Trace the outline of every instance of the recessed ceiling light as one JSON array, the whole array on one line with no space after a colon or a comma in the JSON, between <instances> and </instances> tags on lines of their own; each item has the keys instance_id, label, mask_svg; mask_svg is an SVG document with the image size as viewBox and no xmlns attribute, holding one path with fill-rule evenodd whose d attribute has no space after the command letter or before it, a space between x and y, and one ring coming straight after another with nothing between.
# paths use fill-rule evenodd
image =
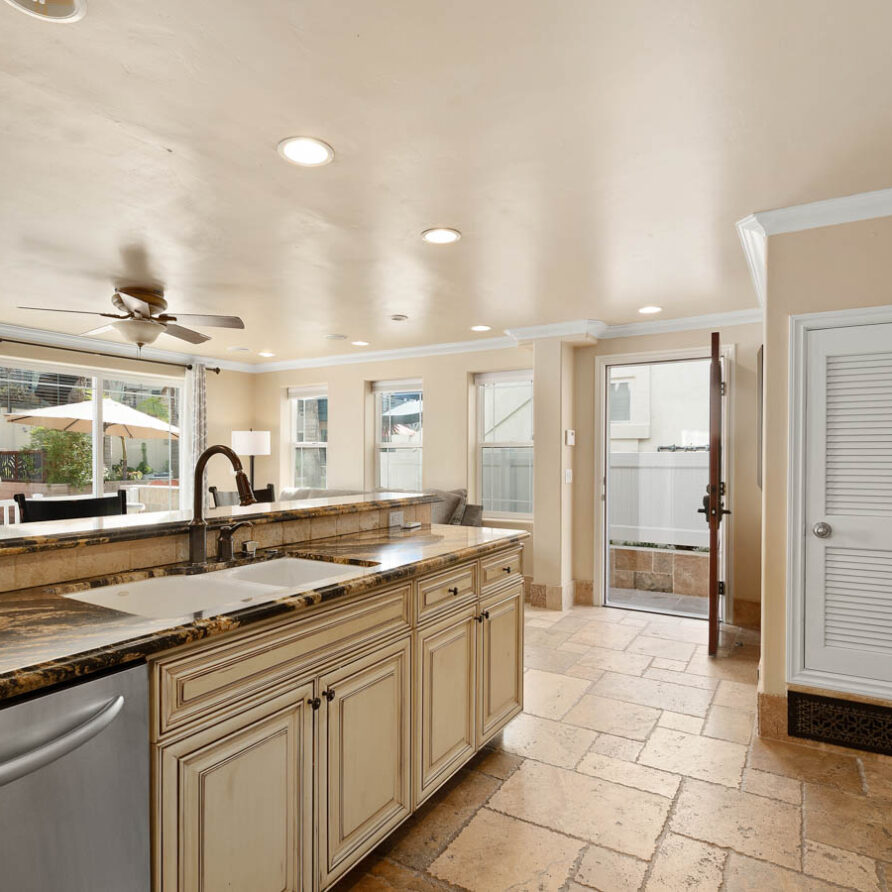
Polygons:
<instances>
[{"instance_id":1,"label":"recessed ceiling light","mask_svg":"<svg viewBox=\"0 0 892 892\"><path fill-rule=\"evenodd\" d=\"M260 351L258 355L265 358L270 358L275 356L275 354L271 352L267 351Z\"/></svg>"},{"instance_id":2,"label":"recessed ceiling light","mask_svg":"<svg viewBox=\"0 0 892 892\"><path fill-rule=\"evenodd\" d=\"M325 336L327 340L338 341L346 340L347 336L343 334L337 333L333 333Z\"/></svg>"},{"instance_id":3,"label":"recessed ceiling light","mask_svg":"<svg viewBox=\"0 0 892 892\"><path fill-rule=\"evenodd\" d=\"M470 330L474 332L486 332L491 330L491 326L482 324L478 324L471 326Z\"/></svg>"},{"instance_id":4,"label":"recessed ceiling light","mask_svg":"<svg viewBox=\"0 0 892 892\"><path fill-rule=\"evenodd\" d=\"M409 317L405 314L394 314L389 318L393 321L398 322L403 322L408 321Z\"/></svg>"},{"instance_id":5,"label":"recessed ceiling light","mask_svg":"<svg viewBox=\"0 0 892 892\"><path fill-rule=\"evenodd\" d=\"M659 313L662 311L662 307L650 305L642 307L637 311L641 314L648 315Z\"/></svg>"},{"instance_id":6,"label":"recessed ceiling light","mask_svg":"<svg viewBox=\"0 0 892 892\"><path fill-rule=\"evenodd\" d=\"M458 230L451 228L432 228L422 232L421 237L428 243L441 245L455 243L461 238L461 234Z\"/></svg>"},{"instance_id":7,"label":"recessed ceiling light","mask_svg":"<svg viewBox=\"0 0 892 892\"><path fill-rule=\"evenodd\" d=\"M302 136L285 138L278 145L278 152L288 161L299 166L310 167L316 167L323 166L331 162L334 157L334 151L330 145L321 140L312 137Z\"/></svg>"},{"instance_id":8,"label":"recessed ceiling light","mask_svg":"<svg viewBox=\"0 0 892 892\"><path fill-rule=\"evenodd\" d=\"M351 342L352 346L361 347L369 346L369 342L362 340L356 340Z\"/></svg>"},{"instance_id":9,"label":"recessed ceiling light","mask_svg":"<svg viewBox=\"0 0 892 892\"><path fill-rule=\"evenodd\" d=\"M244 346L231 346L227 348L228 352L248 352L249 348Z\"/></svg>"},{"instance_id":10,"label":"recessed ceiling light","mask_svg":"<svg viewBox=\"0 0 892 892\"><path fill-rule=\"evenodd\" d=\"M6 0L9 4L22 12L45 21L59 23L71 23L80 20L86 14L86 0L56 0L48 3L42 0Z\"/></svg>"}]
</instances>

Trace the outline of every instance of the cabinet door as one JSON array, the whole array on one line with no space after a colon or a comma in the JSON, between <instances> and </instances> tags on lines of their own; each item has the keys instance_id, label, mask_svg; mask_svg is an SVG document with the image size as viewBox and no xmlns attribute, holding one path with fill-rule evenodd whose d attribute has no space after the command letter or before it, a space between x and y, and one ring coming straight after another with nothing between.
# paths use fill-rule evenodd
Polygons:
<instances>
[{"instance_id":1,"label":"cabinet door","mask_svg":"<svg viewBox=\"0 0 892 892\"><path fill-rule=\"evenodd\" d=\"M325 887L359 860L410 813L410 661L411 639L407 638L322 676L319 683L323 702L320 711L319 813L321 886Z\"/></svg>"},{"instance_id":2,"label":"cabinet door","mask_svg":"<svg viewBox=\"0 0 892 892\"><path fill-rule=\"evenodd\" d=\"M312 684L304 684L259 706L158 749L156 767L160 775L160 825L156 825L157 862L163 892L217 892L289 892L312 888L313 723Z\"/></svg>"},{"instance_id":3,"label":"cabinet door","mask_svg":"<svg viewBox=\"0 0 892 892\"><path fill-rule=\"evenodd\" d=\"M435 625L418 632L415 653L415 731L414 790L416 807L436 789L473 754L476 748L476 645L477 637L476 608L472 606Z\"/></svg>"},{"instance_id":4,"label":"cabinet door","mask_svg":"<svg viewBox=\"0 0 892 892\"><path fill-rule=\"evenodd\" d=\"M479 624L478 668L478 702L477 747L481 745L505 725L508 721L523 709L523 586L519 582L480 604L482 620Z\"/></svg>"}]
</instances>

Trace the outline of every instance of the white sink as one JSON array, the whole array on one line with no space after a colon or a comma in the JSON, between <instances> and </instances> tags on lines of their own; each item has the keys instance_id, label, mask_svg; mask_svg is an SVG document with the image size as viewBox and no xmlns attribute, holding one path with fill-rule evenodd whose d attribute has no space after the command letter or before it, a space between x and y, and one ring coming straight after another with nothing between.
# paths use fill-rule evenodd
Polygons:
<instances>
[{"instance_id":1,"label":"white sink","mask_svg":"<svg viewBox=\"0 0 892 892\"><path fill-rule=\"evenodd\" d=\"M231 579L240 580L294 590L319 587L321 585L358 577L368 573L368 567L341 564L333 562L292 557L283 557L272 560L225 571Z\"/></svg>"},{"instance_id":2,"label":"white sink","mask_svg":"<svg viewBox=\"0 0 892 892\"><path fill-rule=\"evenodd\" d=\"M170 576L154 578L67 594L65 597L82 602L148 618L177 617L195 613L224 612L219 608L228 607L233 611L256 601L261 602L275 596L276 588L268 585L219 578L218 572L191 576Z\"/></svg>"}]
</instances>

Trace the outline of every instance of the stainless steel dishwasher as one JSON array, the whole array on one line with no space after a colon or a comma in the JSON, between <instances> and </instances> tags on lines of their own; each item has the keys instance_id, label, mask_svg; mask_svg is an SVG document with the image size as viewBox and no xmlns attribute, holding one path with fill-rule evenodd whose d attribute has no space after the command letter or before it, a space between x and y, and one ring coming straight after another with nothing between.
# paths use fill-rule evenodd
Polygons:
<instances>
[{"instance_id":1,"label":"stainless steel dishwasher","mask_svg":"<svg viewBox=\"0 0 892 892\"><path fill-rule=\"evenodd\" d=\"M146 892L150 889L148 667L141 665L18 702L0 710L0 891L5 892Z\"/></svg>"}]
</instances>

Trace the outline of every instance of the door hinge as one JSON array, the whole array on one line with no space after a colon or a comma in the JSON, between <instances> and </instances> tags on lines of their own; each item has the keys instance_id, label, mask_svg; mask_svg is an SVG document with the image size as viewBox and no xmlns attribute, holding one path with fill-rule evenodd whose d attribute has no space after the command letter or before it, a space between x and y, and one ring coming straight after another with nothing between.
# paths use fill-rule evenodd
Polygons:
<instances>
[{"instance_id":1,"label":"door hinge","mask_svg":"<svg viewBox=\"0 0 892 892\"><path fill-rule=\"evenodd\" d=\"M721 396L725 396L727 393L727 385L725 381L722 381L720 390Z\"/></svg>"},{"instance_id":2,"label":"door hinge","mask_svg":"<svg viewBox=\"0 0 892 892\"><path fill-rule=\"evenodd\" d=\"M726 593L726 586L724 581L718 581L718 594L723 597Z\"/></svg>"}]
</instances>

